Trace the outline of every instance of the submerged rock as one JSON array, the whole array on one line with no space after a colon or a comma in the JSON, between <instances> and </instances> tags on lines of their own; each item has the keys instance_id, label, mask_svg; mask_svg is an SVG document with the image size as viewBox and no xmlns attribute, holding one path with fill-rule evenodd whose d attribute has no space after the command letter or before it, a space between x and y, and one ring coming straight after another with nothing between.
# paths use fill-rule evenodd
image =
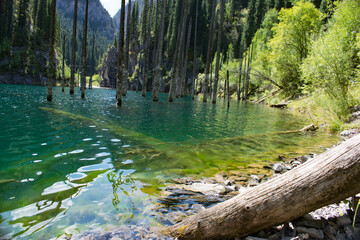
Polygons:
<instances>
[{"instance_id":1,"label":"submerged rock","mask_svg":"<svg viewBox=\"0 0 360 240\"><path fill-rule=\"evenodd\" d=\"M273 165L273 169L275 172L276 173L281 173L284 169L282 165L280 164L282 163L277 163Z\"/></svg>"},{"instance_id":2,"label":"submerged rock","mask_svg":"<svg viewBox=\"0 0 360 240\"><path fill-rule=\"evenodd\" d=\"M197 192L201 193L205 195L214 195L225 194L226 190L224 186L223 185L215 184L197 183L195 183L191 185L187 185L183 186L183 189L188 191Z\"/></svg>"},{"instance_id":3,"label":"submerged rock","mask_svg":"<svg viewBox=\"0 0 360 240\"><path fill-rule=\"evenodd\" d=\"M348 129L350 130L346 130L340 133L340 136L344 138L350 138L358 134L359 132L359 130L357 129Z\"/></svg>"}]
</instances>

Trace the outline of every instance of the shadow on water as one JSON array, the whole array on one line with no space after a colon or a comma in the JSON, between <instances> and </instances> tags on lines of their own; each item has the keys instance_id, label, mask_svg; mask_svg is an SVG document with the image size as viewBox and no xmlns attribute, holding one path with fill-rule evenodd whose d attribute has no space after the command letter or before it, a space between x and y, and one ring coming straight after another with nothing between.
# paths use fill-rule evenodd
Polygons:
<instances>
[{"instance_id":1,"label":"shadow on water","mask_svg":"<svg viewBox=\"0 0 360 240\"><path fill-rule=\"evenodd\" d=\"M158 224L155 219L147 214L147 210L157 198L161 187L173 178L184 176L210 176L219 171L239 170L244 171L257 164L261 168L262 164L268 164L277 160L277 156L282 155L289 157L320 151L319 145L327 147L336 142L337 138L323 134L305 135L291 130L301 129L307 122L286 112L252 104L232 103L229 109L222 100L217 105L205 104L200 101L192 102L190 97L178 99L173 103L167 103L167 95L161 95L158 103L153 103L149 97L145 99L138 94L131 92L125 97L123 108L116 108L114 98L115 94L114 90L96 89L87 92L87 100L81 100L77 92L73 97L62 93L60 88L54 88L54 102L46 103L46 88L31 86L16 86L0 85L0 144L1 148L0 169L0 238L31 239L49 239L57 236L77 233L93 228L125 224L147 225Z\"/></svg>"}]
</instances>

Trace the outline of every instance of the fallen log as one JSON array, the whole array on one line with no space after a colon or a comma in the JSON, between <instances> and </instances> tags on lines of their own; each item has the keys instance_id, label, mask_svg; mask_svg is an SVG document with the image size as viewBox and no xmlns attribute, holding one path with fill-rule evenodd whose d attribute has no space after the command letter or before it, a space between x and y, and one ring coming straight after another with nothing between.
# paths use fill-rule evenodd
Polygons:
<instances>
[{"instance_id":1,"label":"fallen log","mask_svg":"<svg viewBox=\"0 0 360 240\"><path fill-rule=\"evenodd\" d=\"M360 192L360 134L354 137L296 168L256 187L251 188L235 197L190 217L177 224L164 229L161 233L181 239L220 239L246 236L258 231L293 220L307 213L332 203L340 201L352 196Z\"/></svg>"}]
</instances>

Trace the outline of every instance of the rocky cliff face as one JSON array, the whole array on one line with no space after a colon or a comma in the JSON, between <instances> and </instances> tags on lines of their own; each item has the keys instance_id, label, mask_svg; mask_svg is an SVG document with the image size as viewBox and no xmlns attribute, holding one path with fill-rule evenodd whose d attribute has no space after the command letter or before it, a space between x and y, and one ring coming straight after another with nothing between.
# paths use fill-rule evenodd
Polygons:
<instances>
[{"instance_id":1,"label":"rocky cliff face","mask_svg":"<svg viewBox=\"0 0 360 240\"><path fill-rule=\"evenodd\" d=\"M121 8L120 8L113 18L114 24L115 22L116 29L119 29L120 25L120 18ZM137 0L139 1L139 5L140 11L141 13L143 6L143 0ZM128 9L128 4L126 4L125 13L125 15L127 15ZM132 1L132 8L134 5L135 1L133 0ZM141 15L142 14L138 15L141 16ZM125 20L126 22L126 17Z\"/></svg>"},{"instance_id":2,"label":"rocky cliff face","mask_svg":"<svg viewBox=\"0 0 360 240\"><path fill-rule=\"evenodd\" d=\"M107 56L101 69L99 70L100 84L101 87L107 87L114 88L116 87L117 75L118 56L118 52L116 48L115 47L111 47L107 52Z\"/></svg>"}]
</instances>

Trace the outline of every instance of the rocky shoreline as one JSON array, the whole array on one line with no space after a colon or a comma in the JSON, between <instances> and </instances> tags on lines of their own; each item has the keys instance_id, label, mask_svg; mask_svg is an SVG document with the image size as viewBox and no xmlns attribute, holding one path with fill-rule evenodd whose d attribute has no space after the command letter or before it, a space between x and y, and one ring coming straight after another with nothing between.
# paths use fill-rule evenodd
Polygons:
<instances>
[{"instance_id":1,"label":"rocky shoreline","mask_svg":"<svg viewBox=\"0 0 360 240\"><path fill-rule=\"evenodd\" d=\"M290 170L297 167L312 158L316 157L316 153L303 156L291 159L286 159L282 156L278 157L280 162L274 164L270 166L263 166L263 171L252 171L248 174L245 174L241 171L220 172L212 178L192 179L194 178L181 178L172 180L174 183L167 186L163 191L153 208L143 210L147 214L152 216L159 222L166 226L173 225L187 217L202 211L207 208L231 198L243 192L248 188L256 186L264 182ZM357 217L353 227L354 211L351 204L356 205L356 201L360 198L359 194L355 198L332 204L307 214L299 219L255 233L250 236L234 239L243 240L303 240L307 239L342 240L360 240L360 217ZM104 232L102 229L88 231L71 239L103 240L114 239L173 239L160 234L158 229L145 226L121 226L113 231ZM340 136L345 140L359 133L356 129L343 131Z\"/></svg>"}]
</instances>

